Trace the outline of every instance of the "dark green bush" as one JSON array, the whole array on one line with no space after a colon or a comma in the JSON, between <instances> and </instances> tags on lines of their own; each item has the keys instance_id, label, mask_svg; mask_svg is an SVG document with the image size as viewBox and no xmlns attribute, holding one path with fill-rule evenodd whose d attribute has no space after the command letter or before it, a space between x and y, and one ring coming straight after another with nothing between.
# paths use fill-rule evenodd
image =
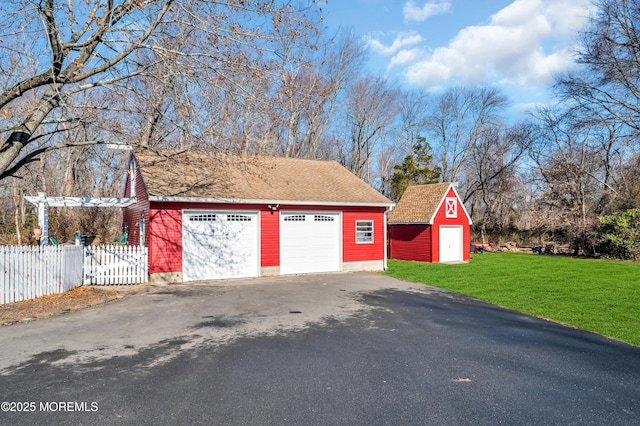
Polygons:
<instances>
[{"instance_id":1,"label":"dark green bush","mask_svg":"<svg viewBox=\"0 0 640 426\"><path fill-rule=\"evenodd\" d=\"M600 254L607 257L622 259L640 260L640 208L628 210L627 211L605 216L599 218L600 224L598 228L598 238L597 249Z\"/></svg>"}]
</instances>

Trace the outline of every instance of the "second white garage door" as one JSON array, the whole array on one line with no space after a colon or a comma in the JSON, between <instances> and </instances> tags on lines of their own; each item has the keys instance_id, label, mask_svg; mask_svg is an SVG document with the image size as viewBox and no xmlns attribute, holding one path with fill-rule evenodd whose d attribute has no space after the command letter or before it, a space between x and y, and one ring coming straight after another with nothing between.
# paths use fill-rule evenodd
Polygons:
<instances>
[{"instance_id":1,"label":"second white garage door","mask_svg":"<svg viewBox=\"0 0 640 426\"><path fill-rule=\"evenodd\" d=\"M280 219L280 274L288 274L325 272L335 272L341 270L341 245L340 241L341 229L341 216L339 212L324 212L318 213L296 212L287 213L281 212Z\"/></svg>"},{"instance_id":2,"label":"second white garage door","mask_svg":"<svg viewBox=\"0 0 640 426\"><path fill-rule=\"evenodd\" d=\"M251 212L183 211L182 237L183 249L183 281L251 277L259 276L258 212Z\"/></svg>"}]
</instances>

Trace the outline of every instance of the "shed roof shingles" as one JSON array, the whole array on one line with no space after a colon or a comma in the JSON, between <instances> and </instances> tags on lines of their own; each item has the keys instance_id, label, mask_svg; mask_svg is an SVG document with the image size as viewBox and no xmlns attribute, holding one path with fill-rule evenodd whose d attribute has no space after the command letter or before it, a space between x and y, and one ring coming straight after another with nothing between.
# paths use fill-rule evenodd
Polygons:
<instances>
[{"instance_id":1,"label":"shed roof shingles","mask_svg":"<svg viewBox=\"0 0 640 426\"><path fill-rule=\"evenodd\" d=\"M389 216L389 223L429 223L442 200L445 196L451 184L448 182L443 183L410 186L406 189L398 203Z\"/></svg>"},{"instance_id":2,"label":"shed roof shingles","mask_svg":"<svg viewBox=\"0 0 640 426\"><path fill-rule=\"evenodd\" d=\"M162 150L154 152L147 150L141 150L135 152L150 197L164 197L245 200L292 201L305 202L381 204L392 205L391 201L362 180L334 161L324 161L270 157L252 157L248 158L198 151L179 152L174 150Z\"/></svg>"}]
</instances>

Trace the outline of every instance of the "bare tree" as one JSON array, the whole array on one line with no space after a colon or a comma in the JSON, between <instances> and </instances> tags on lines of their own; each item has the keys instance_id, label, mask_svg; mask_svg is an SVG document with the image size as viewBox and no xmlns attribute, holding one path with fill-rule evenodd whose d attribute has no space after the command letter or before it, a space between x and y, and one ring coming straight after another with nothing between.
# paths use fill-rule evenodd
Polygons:
<instances>
[{"instance_id":1,"label":"bare tree","mask_svg":"<svg viewBox=\"0 0 640 426\"><path fill-rule=\"evenodd\" d=\"M421 136L425 134L428 122L427 114L429 97L424 91L408 91L402 93L399 100L401 131L401 142L404 148L403 151L405 155L413 155L413 148Z\"/></svg>"},{"instance_id":2,"label":"bare tree","mask_svg":"<svg viewBox=\"0 0 640 426\"><path fill-rule=\"evenodd\" d=\"M500 114L507 104L507 99L495 89L460 87L455 87L447 90L432 102L430 110L427 138L433 147L436 155L436 163L441 166L443 181L455 182L461 179L461 174L481 134L486 128L501 122Z\"/></svg>"},{"instance_id":3,"label":"bare tree","mask_svg":"<svg viewBox=\"0 0 640 426\"><path fill-rule=\"evenodd\" d=\"M131 112L129 102L115 107L93 103L97 98L111 99L110 92L136 87L138 78L149 77L162 81L166 78L174 85L180 81L185 89L196 90L206 78L209 84L222 81L237 88L243 82L236 80L238 70L255 77L268 73L274 53L269 47L269 43L292 34L301 39L315 34L310 7L296 8L286 2L263 2L256 0L231 0L216 2L189 0L179 2L172 0L89 0L83 3L58 0L26 1L9 0L0 4L0 14L5 18L0 21L0 56L3 76L0 97L2 144L0 151L0 179L15 175L27 164L39 158L45 152L64 147L98 143L111 138L108 131L99 132L97 140L72 142L59 137L64 131L90 122L86 111L99 110L103 127L115 115L125 116ZM200 117L191 109L172 116L175 126L186 130L177 136L201 137L201 130L193 127ZM152 102L150 107L135 110L148 113L147 133L159 110ZM171 69L169 76L154 73L160 69ZM165 95L161 89L154 101L159 102ZM194 99L193 93L187 93L186 99ZM160 67L164 63L170 63L171 67ZM133 100L129 95L121 99Z\"/></svg>"},{"instance_id":4,"label":"bare tree","mask_svg":"<svg viewBox=\"0 0 640 426\"><path fill-rule=\"evenodd\" d=\"M516 209L521 197L522 187L519 178L517 169L521 159L533 142L533 124L521 123L508 128L495 126L486 127L480 134L477 141L472 148L465 171L466 181L464 186L460 188L463 200L470 208L470 213L475 224L479 225L482 240L485 241L487 231L497 234L501 233L506 227L514 226L517 214Z\"/></svg>"},{"instance_id":5,"label":"bare tree","mask_svg":"<svg viewBox=\"0 0 640 426\"><path fill-rule=\"evenodd\" d=\"M575 57L581 68L559 78L557 86L562 96L593 110L599 110L602 117L619 121L636 130L640 129L640 0L594 0L595 12L591 15L587 29L581 34L581 45Z\"/></svg>"},{"instance_id":6,"label":"bare tree","mask_svg":"<svg viewBox=\"0 0 640 426\"><path fill-rule=\"evenodd\" d=\"M343 93L349 82L356 78L363 62L365 53L363 44L355 39L351 33L338 38L316 43L322 48L317 52L309 52L305 55L300 49L287 46L282 50L281 68L279 82L274 93L274 113L272 119L276 128L277 152L287 157L324 158L331 154L326 144L326 132L335 113L339 96Z\"/></svg>"},{"instance_id":7,"label":"bare tree","mask_svg":"<svg viewBox=\"0 0 640 426\"><path fill-rule=\"evenodd\" d=\"M620 173L615 185L619 197L612 200L612 204L606 213L623 211L636 208L640 205L640 155L636 153L620 163Z\"/></svg>"},{"instance_id":8,"label":"bare tree","mask_svg":"<svg viewBox=\"0 0 640 426\"><path fill-rule=\"evenodd\" d=\"M596 181L599 187L594 191L599 197L590 214L614 213L617 209L633 207L637 182L633 166L640 145L638 139L640 122L640 0L594 0L594 11L589 19L589 25L581 34L580 45L576 54L577 68L559 77L555 86L561 99L582 132L589 131L589 148L598 165L597 173L591 173L590 178Z\"/></svg>"},{"instance_id":9,"label":"bare tree","mask_svg":"<svg viewBox=\"0 0 640 426\"><path fill-rule=\"evenodd\" d=\"M536 143L531 145L530 154L538 168L544 187L540 201L555 213L555 223L550 223L549 226L565 230L576 244L575 251L582 248L593 249L578 243L586 237L595 222L597 206L604 192L609 191L610 185L603 186L607 172L602 160L600 143L593 125L587 125L573 114L573 110L542 108L537 111L536 115L540 122L539 131L536 137Z\"/></svg>"},{"instance_id":10,"label":"bare tree","mask_svg":"<svg viewBox=\"0 0 640 426\"><path fill-rule=\"evenodd\" d=\"M343 113L343 120L337 124L336 133L336 140L337 156L341 164L366 181L371 183L380 175L372 171L373 166L372 157L377 147L382 147L387 141L389 132L393 132L393 139L398 138L395 130L396 120L399 110L396 103L399 98L399 91L389 85L384 78L367 76L354 81L347 89Z\"/></svg>"}]
</instances>

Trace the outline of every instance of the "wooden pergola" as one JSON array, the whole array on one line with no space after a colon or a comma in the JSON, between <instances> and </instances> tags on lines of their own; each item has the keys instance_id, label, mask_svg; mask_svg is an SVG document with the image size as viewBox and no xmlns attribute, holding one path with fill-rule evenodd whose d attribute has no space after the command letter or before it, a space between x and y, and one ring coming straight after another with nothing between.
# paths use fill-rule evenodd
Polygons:
<instances>
[{"instance_id":1,"label":"wooden pergola","mask_svg":"<svg viewBox=\"0 0 640 426\"><path fill-rule=\"evenodd\" d=\"M48 197L43 193L39 193L38 196L25 196L26 200L38 207L38 224L42 232L40 239L40 246L47 246L49 241L48 228L48 207L126 207L136 202L136 198L105 198L83 197Z\"/></svg>"}]
</instances>

